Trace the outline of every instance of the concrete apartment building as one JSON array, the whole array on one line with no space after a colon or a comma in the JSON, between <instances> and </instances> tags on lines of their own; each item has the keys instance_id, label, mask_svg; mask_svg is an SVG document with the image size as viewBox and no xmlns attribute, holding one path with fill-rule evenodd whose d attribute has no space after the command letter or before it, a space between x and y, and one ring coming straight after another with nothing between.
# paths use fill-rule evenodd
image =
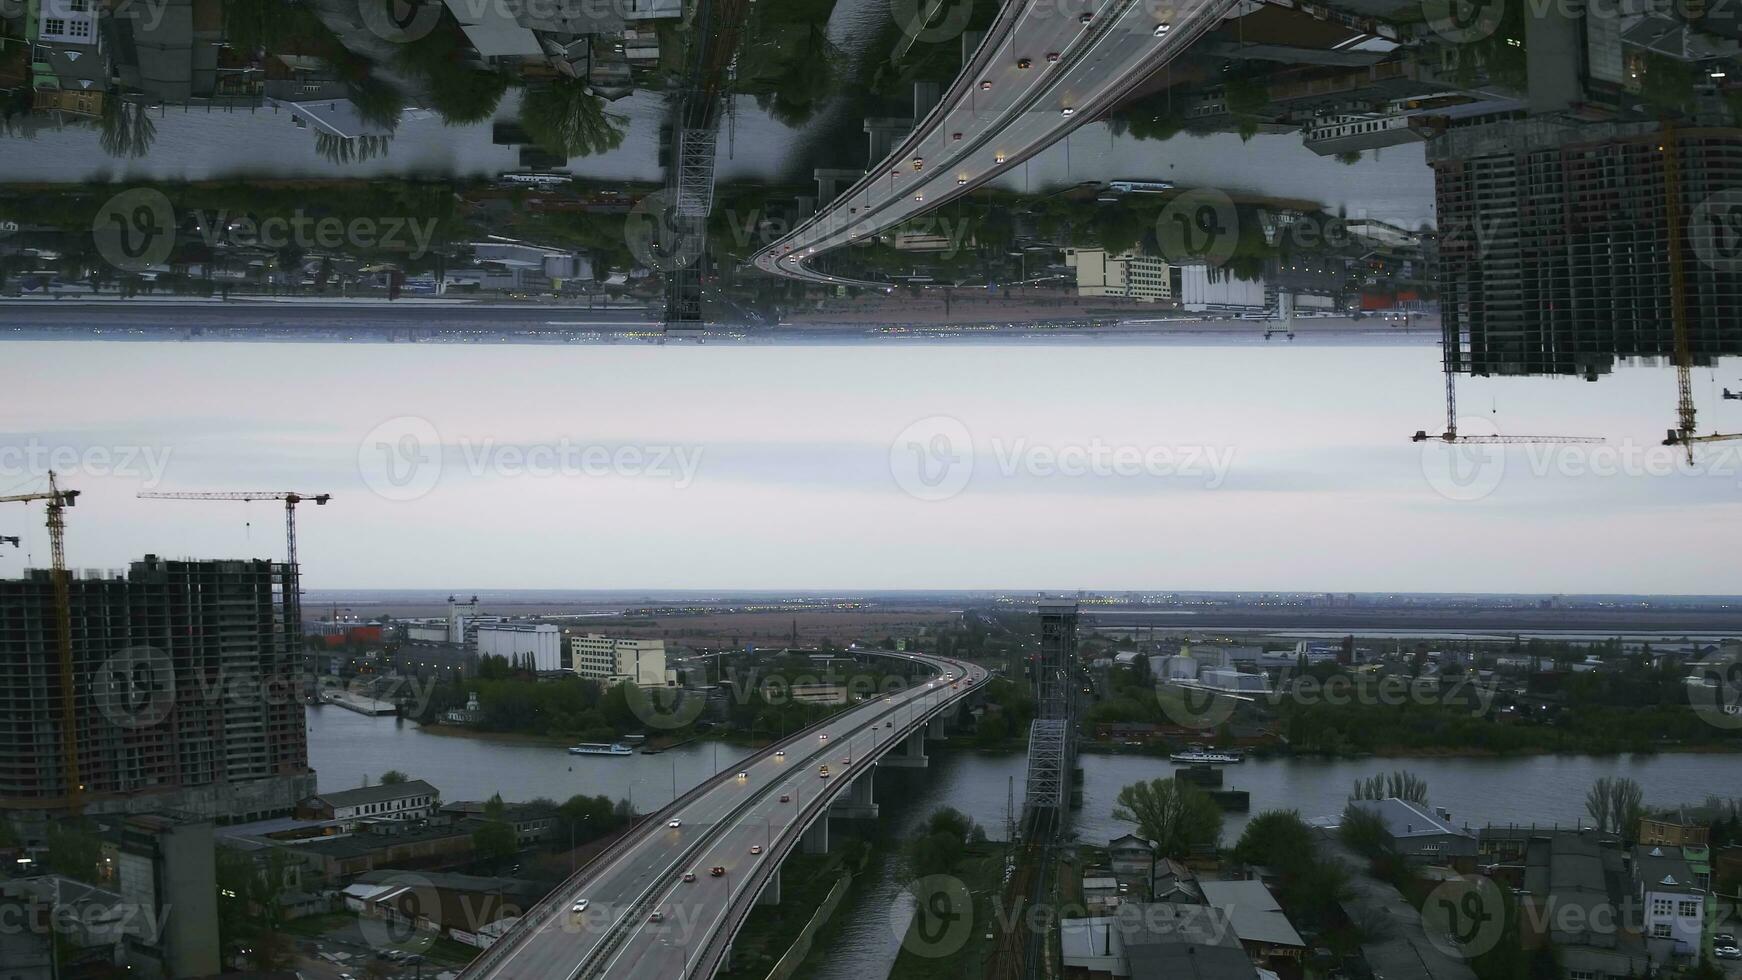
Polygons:
<instances>
[{"instance_id":1,"label":"concrete apartment building","mask_svg":"<svg viewBox=\"0 0 1742 980\"><path fill-rule=\"evenodd\" d=\"M1148 301L1172 299L1171 268L1163 258L1144 255L1131 249L1111 256L1105 249L1065 249L1066 266L1075 269L1078 296L1109 297Z\"/></svg>"},{"instance_id":2,"label":"concrete apartment building","mask_svg":"<svg viewBox=\"0 0 1742 980\"><path fill-rule=\"evenodd\" d=\"M675 686L675 672L667 670L664 640L658 639L639 639L615 638L595 633L581 635L571 635L567 639L572 670L581 677L598 680L608 686L629 682L641 687Z\"/></svg>"},{"instance_id":3,"label":"concrete apartment building","mask_svg":"<svg viewBox=\"0 0 1742 980\"><path fill-rule=\"evenodd\" d=\"M297 816L302 819L340 821L349 829L360 821L375 819L412 820L427 818L440 807L439 794L435 787L422 780L409 780L402 783L377 785L315 795L298 803Z\"/></svg>"},{"instance_id":4,"label":"concrete apartment building","mask_svg":"<svg viewBox=\"0 0 1742 980\"><path fill-rule=\"evenodd\" d=\"M1703 203L1742 192L1742 129L1687 128L1676 131L1669 151L1657 123L1568 124L1528 118L1453 129L1428 145L1440 229L1441 307L1448 369L1479 375L1560 374L1593 378L1611 370L1616 357L1674 358L1675 346L1671 318L1670 210L1664 203L1672 166L1681 197L1675 204L1690 240L1676 271L1685 285L1688 345L1697 365L1742 351L1742 279L1706 257L1718 254L1712 223L1698 218Z\"/></svg>"},{"instance_id":5,"label":"concrete apartment building","mask_svg":"<svg viewBox=\"0 0 1742 980\"><path fill-rule=\"evenodd\" d=\"M282 603L286 566L262 560L169 560L148 555L123 572L89 573L70 582L76 765L86 811L96 813L167 810L220 820L257 819L290 813L297 800L314 792L299 685L302 657L288 638ZM56 654L54 589L48 572L33 569L20 578L0 580L0 715L10 720L0 731L0 810L26 811L45 817L66 807L71 788L63 753L60 669Z\"/></svg>"},{"instance_id":6,"label":"concrete apartment building","mask_svg":"<svg viewBox=\"0 0 1742 980\"><path fill-rule=\"evenodd\" d=\"M143 975L175 978L210 976L220 971L213 825L210 821L181 819L155 814L130 816L121 827L117 874L122 902L139 913L127 929L126 956L130 969ZM153 924L162 922L160 933Z\"/></svg>"},{"instance_id":7,"label":"concrete apartment building","mask_svg":"<svg viewBox=\"0 0 1742 980\"><path fill-rule=\"evenodd\" d=\"M475 632L477 656L501 656L513 663L530 662L537 672L551 672L565 670L562 652L562 636L559 628L552 624L510 623L493 623L479 626Z\"/></svg>"}]
</instances>

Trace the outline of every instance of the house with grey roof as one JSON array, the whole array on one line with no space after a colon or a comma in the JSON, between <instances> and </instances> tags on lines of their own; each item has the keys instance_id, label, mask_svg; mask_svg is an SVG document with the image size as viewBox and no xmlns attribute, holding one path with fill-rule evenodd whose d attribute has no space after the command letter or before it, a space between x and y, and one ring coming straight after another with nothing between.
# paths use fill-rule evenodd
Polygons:
<instances>
[{"instance_id":1,"label":"house with grey roof","mask_svg":"<svg viewBox=\"0 0 1742 980\"><path fill-rule=\"evenodd\" d=\"M1640 844L1634 848L1632 877L1641 920L1641 929L1653 964L1688 964L1699 961L1704 927L1705 892L1695 881L1695 874L1679 847Z\"/></svg>"},{"instance_id":2,"label":"house with grey roof","mask_svg":"<svg viewBox=\"0 0 1742 980\"><path fill-rule=\"evenodd\" d=\"M1258 961L1266 961L1276 957L1299 960L1305 952L1306 943L1292 924L1269 888L1262 881L1254 880L1206 880L1199 883L1205 902L1225 913L1236 937L1249 956Z\"/></svg>"},{"instance_id":3,"label":"house with grey roof","mask_svg":"<svg viewBox=\"0 0 1742 980\"><path fill-rule=\"evenodd\" d=\"M422 780L410 780L402 783L379 784L355 789L321 793L306 799L298 804L296 816L301 819L341 821L349 827L359 821L370 819L408 820L427 818L440 806L439 790Z\"/></svg>"},{"instance_id":4,"label":"house with grey roof","mask_svg":"<svg viewBox=\"0 0 1742 980\"><path fill-rule=\"evenodd\" d=\"M1629 878L1621 847L1615 837L1592 830L1553 830L1544 828L1525 841L1523 882L1515 893L1520 907L1521 941L1528 949L1553 944L1568 975L1604 978L1639 976L1648 970L1647 951L1628 907Z\"/></svg>"},{"instance_id":5,"label":"house with grey roof","mask_svg":"<svg viewBox=\"0 0 1742 980\"><path fill-rule=\"evenodd\" d=\"M1405 858L1426 863L1447 863L1456 858L1473 857L1477 852L1477 839L1470 830L1453 826L1448 812L1442 809L1431 813L1422 805L1398 798L1389 798L1378 800L1351 800L1348 805L1378 816L1394 851Z\"/></svg>"},{"instance_id":6,"label":"house with grey roof","mask_svg":"<svg viewBox=\"0 0 1742 980\"><path fill-rule=\"evenodd\" d=\"M1275 974L1257 967L1241 944L1226 912L1211 906L1167 903L1129 903L1119 906L1113 915L1061 920L1061 946L1066 975L1081 980L1109 980L1114 977L1136 980L1275 980Z\"/></svg>"}]
</instances>

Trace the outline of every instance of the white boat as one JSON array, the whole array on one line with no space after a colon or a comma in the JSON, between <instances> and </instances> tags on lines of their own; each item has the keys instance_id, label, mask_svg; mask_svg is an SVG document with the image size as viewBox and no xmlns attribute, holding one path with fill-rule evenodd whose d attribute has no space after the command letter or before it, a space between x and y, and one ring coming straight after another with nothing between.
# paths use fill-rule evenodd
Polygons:
<instances>
[{"instance_id":1,"label":"white boat","mask_svg":"<svg viewBox=\"0 0 1742 980\"><path fill-rule=\"evenodd\" d=\"M634 748L621 743L582 743L568 748L569 754L582 755L596 755L625 756L634 754Z\"/></svg>"},{"instance_id":2,"label":"white boat","mask_svg":"<svg viewBox=\"0 0 1742 980\"><path fill-rule=\"evenodd\" d=\"M1169 759L1174 762L1183 763L1234 764L1243 762L1243 756L1236 752L1212 750L1190 750L1183 752L1173 753Z\"/></svg>"}]
</instances>

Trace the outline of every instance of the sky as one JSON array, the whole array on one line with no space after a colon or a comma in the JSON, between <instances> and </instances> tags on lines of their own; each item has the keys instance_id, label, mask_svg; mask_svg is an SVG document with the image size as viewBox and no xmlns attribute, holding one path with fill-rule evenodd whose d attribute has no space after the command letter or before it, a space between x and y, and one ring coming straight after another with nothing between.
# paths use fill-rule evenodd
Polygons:
<instances>
[{"instance_id":1,"label":"sky","mask_svg":"<svg viewBox=\"0 0 1742 980\"><path fill-rule=\"evenodd\" d=\"M290 490L333 493L331 505L298 511L306 588L1121 589L1734 593L1742 502L1742 443L1708 449L1694 472L1658 443L1674 416L1674 372L1627 366L1593 384L1571 379L1463 379L1463 430L1606 436L1605 446L1457 447L1411 444L1409 433L1444 427L1437 346L1136 346L548 347L0 342L7 380L0 423L0 495L39 487L51 461L83 495L67 520L71 566L116 569L141 556L282 557L283 533L278 504L137 500L138 490ZM0 550L0 576L47 562L41 507L0 506L0 534L24 536L24 548ZM1703 429L1742 430L1742 409L1715 394L1742 373L1733 359L1694 373Z\"/></svg>"}]
</instances>

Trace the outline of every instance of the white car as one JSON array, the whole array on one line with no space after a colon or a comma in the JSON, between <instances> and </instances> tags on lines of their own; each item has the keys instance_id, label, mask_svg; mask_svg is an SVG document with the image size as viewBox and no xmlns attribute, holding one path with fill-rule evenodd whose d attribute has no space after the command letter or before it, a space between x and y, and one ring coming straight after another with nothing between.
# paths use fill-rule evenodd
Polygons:
<instances>
[{"instance_id":1,"label":"white car","mask_svg":"<svg viewBox=\"0 0 1742 980\"><path fill-rule=\"evenodd\" d=\"M571 914L580 914L585 912L589 905L589 900L582 899L575 902L571 907Z\"/></svg>"},{"instance_id":2,"label":"white car","mask_svg":"<svg viewBox=\"0 0 1742 980\"><path fill-rule=\"evenodd\" d=\"M1713 952L1715 957L1719 959L1742 959L1742 947L1738 947L1733 946L1715 946Z\"/></svg>"},{"instance_id":3,"label":"white car","mask_svg":"<svg viewBox=\"0 0 1742 980\"><path fill-rule=\"evenodd\" d=\"M681 820L674 818L669 820L667 826L670 828L679 828L681 825Z\"/></svg>"},{"instance_id":4,"label":"white car","mask_svg":"<svg viewBox=\"0 0 1742 980\"><path fill-rule=\"evenodd\" d=\"M785 754L784 750L777 750L775 754L774 754L776 758L784 758Z\"/></svg>"}]
</instances>

